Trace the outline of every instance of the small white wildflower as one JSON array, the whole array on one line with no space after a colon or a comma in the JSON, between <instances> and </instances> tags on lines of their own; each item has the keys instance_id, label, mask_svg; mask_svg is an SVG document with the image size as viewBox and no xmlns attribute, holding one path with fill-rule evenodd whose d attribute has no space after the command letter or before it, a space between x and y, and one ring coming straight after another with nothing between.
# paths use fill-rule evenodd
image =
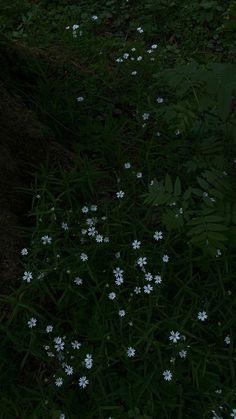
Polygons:
<instances>
[{"instance_id":1,"label":"small white wildflower","mask_svg":"<svg viewBox=\"0 0 236 419\"><path fill-rule=\"evenodd\" d=\"M163 103L164 101L165 100L161 97L157 97L156 100L158 103Z\"/></svg>"},{"instance_id":2,"label":"small white wildflower","mask_svg":"<svg viewBox=\"0 0 236 419\"><path fill-rule=\"evenodd\" d=\"M66 419L66 417L64 413L61 413L59 417L59 419Z\"/></svg>"},{"instance_id":3,"label":"small white wildflower","mask_svg":"<svg viewBox=\"0 0 236 419\"><path fill-rule=\"evenodd\" d=\"M148 49L147 52L148 53L150 54L154 52L153 51L152 49Z\"/></svg>"},{"instance_id":4,"label":"small white wildflower","mask_svg":"<svg viewBox=\"0 0 236 419\"><path fill-rule=\"evenodd\" d=\"M150 294L153 289L153 287L149 284L147 285L146 285L143 287L144 291L144 293Z\"/></svg>"},{"instance_id":5,"label":"small white wildflower","mask_svg":"<svg viewBox=\"0 0 236 419\"><path fill-rule=\"evenodd\" d=\"M81 253L80 258L83 262L87 261L88 259L88 258L87 254L83 253Z\"/></svg>"},{"instance_id":6,"label":"small white wildflower","mask_svg":"<svg viewBox=\"0 0 236 419\"><path fill-rule=\"evenodd\" d=\"M178 332L171 331L170 333L169 340L173 342L173 343L177 343L178 340L180 340L180 332L176 331Z\"/></svg>"},{"instance_id":7,"label":"small white wildflower","mask_svg":"<svg viewBox=\"0 0 236 419\"><path fill-rule=\"evenodd\" d=\"M142 178L142 172L138 172L136 175L137 178Z\"/></svg>"},{"instance_id":8,"label":"small white wildflower","mask_svg":"<svg viewBox=\"0 0 236 419\"><path fill-rule=\"evenodd\" d=\"M71 341L71 345L73 349L80 349L81 345L81 343L76 340L72 342Z\"/></svg>"},{"instance_id":9,"label":"small white wildflower","mask_svg":"<svg viewBox=\"0 0 236 419\"><path fill-rule=\"evenodd\" d=\"M179 129L178 128L175 132L176 137L177 136L181 134L179 133L181 133Z\"/></svg>"},{"instance_id":10,"label":"small white wildflower","mask_svg":"<svg viewBox=\"0 0 236 419\"><path fill-rule=\"evenodd\" d=\"M135 354L135 349L131 347L128 347L127 353L128 357L133 357Z\"/></svg>"},{"instance_id":11,"label":"small white wildflower","mask_svg":"<svg viewBox=\"0 0 236 419\"><path fill-rule=\"evenodd\" d=\"M74 283L77 285L82 285L83 283L83 279L79 277L77 277L74 279Z\"/></svg>"},{"instance_id":12,"label":"small white wildflower","mask_svg":"<svg viewBox=\"0 0 236 419\"><path fill-rule=\"evenodd\" d=\"M142 118L143 116L143 120L148 120L150 115L150 114L146 112L144 114L143 112Z\"/></svg>"},{"instance_id":13,"label":"small white wildflower","mask_svg":"<svg viewBox=\"0 0 236 419\"><path fill-rule=\"evenodd\" d=\"M171 370L166 370L163 372L164 380L169 381L173 380L172 379L173 374L169 371Z\"/></svg>"},{"instance_id":14,"label":"small white wildflower","mask_svg":"<svg viewBox=\"0 0 236 419\"><path fill-rule=\"evenodd\" d=\"M94 212L98 211L97 210L97 205L94 205L94 204L90 206L90 210Z\"/></svg>"},{"instance_id":15,"label":"small white wildflower","mask_svg":"<svg viewBox=\"0 0 236 419\"><path fill-rule=\"evenodd\" d=\"M158 131L157 130L156 134L159 138L161 135L162 134Z\"/></svg>"},{"instance_id":16,"label":"small white wildflower","mask_svg":"<svg viewBox=\"0 0 236 419\"><path fill-rule=\"evenodd\" d=\"M86 235L88 230L86 229L82 229L81 232L82 235Z\"/></svg>"},{"instance_id":17,"label":"small white wildflower","mask_svg":"<svg viewBox=\"0 0 236 419\"><path fill-rule=\"evenodd\" d=\"M62 222L61 226L63 230L67 231L69 228L67 223L63 222Z\"/></svg>"},{"instance_id":18,"label":"small white wildflower","mask_svg":"<svg viewBox=\"0 0 236 419\"><path fill-rule=\"evenodd\" d=\"M236 408L233 408L231 413L230 416L234 418L232 419L236 419Z\"/></svg>"},{"instance_id":19,"label":"small white wildflower","mask_svg":"<svg viewBox=\"0 0 236 419\"><path fill-rule=\"evenodd\" d=\"M64 348L65 343L63 341L61 337L56 337L55 339L54 337L54 341L55 345L54 346L56 350L57 351L59 352L63 350Z\"/></svg>"},{"instance_id":20,"label":"small white wildflower","mask_svg":"<svg viewBox=\"0 0 236 419\"><path fill-rule=\"evenodd\" d=\"M220 394L222 393L222 389L219 389L215 390L215 393Z\"/></svg>"},{"instance_id":21,"label":"small white wildflower","mask_svg":"<svg viewBox=\"0 0 236 419\"><path fill-rule=\"evenodd\" d=\"M57 387L61 387L63 383L63 379L60 377L58 377L57 379L56 377L55 384Z\"/></svg>"},{"instance_id":22,"label":"small white wildflower","mask_svg":"<svg viewBox=\"0 0 236 419\"><path fill-rule=\"evenodd\" d=\"M134 290L135 294L140 294L141 292L141 287L135 287Z\"/></svg>"},{"instance_id":23,"label":"small white wildflower","mask_svg":"<svg viewBox=\"0 0 236 419\"><path fill-rule=\"evenodd\" d=\"M37 199L40 199L41 197L40 193L39 195L38 193L36 196Z\"/></svg>"},{"instance_id":24,"label":"small white wildflower","mask_svg":"<svg viewBox=\"0 0 236 419\"><path fill-rule=\"evenodd\" d=\"M78 29L79 27L79 25L78 24L74 24L72 27L72 31L73 29L74 31Z\"/></svg>"},{"instance_id":25,"label":"small white wildflower","mask_svg":"<svg viewBox=\"0 0 236 419\"><path fill-rule=\"evenodd\" d=\"M155 49L159 46L157 44L153 44L151 47L153 49Z\"/></svg>"},{"instance_id":26,"label":"small white wildflower","mask_svg":"<svg viewBox=\"0 0 236 419\"><path fill-rule=\"evenodd\" d=\"M95 21L99 18L98 17L97 15L93 15L92 17L91 15L91 19Z\"/></svg>"},{"instance_id":27,"label":"small white wildflower","mask_svg":"<svg viewBox=\"0 0 236 419\"><path fill-rule=\"evenodd\" d=\"M32 274L32 273L33 272L25 271L22 279L28 283L30 283L33 277Z\"/></svg>"},{"instance_id":28,"label":"small white wildflower","mask_svg":"<svg viewBox=\"0 0 236 419\"><path fill-rule=\"evenodd\" d=\"M130 50L133 52L137 51L136 50L136 48L134 47ZM236 160L235 161L236 163Z\"/></svg>"},{"instance_id":29,"label":"small white wildflower","mask_svg":"<svg viewBox=\"0 0 236 419\"><path fill-rule=\"evenodd\" d=\"M163 262L167 263L169 260L169 256L167 255L163 255L162 259L163 261Z\"/></svg>"},{"instance_id":30,"label":"small white wildflower","mask_svg":"<svg viewBox=\"0 0 236 419\"><path fill-rule=\"evenodd\" d=\"M125 314L125 310L119 310L118 314L119 314L120 317L124 317L126 313Z\"/></svg>"},{"instance_id":31,"label":"small white wildflower","mask_svg":"<svg viewBox=\"0 0 236 419\"><path fill-rule=\"evenodd\" d=\"M128 59L129 57L129 53L124 53L123 56L124 59Z\"/></svg>"},{"instance_id":32,"label":"small white wildflower","mask_svg":"<svg viewBox=\"0 0 236 419\"><path fill-rule=\"evenodd\" d=\"M152 281L153 279L153 275L149 272L145 274L145 279L148 281Z\"/></svg>"},{"instance_id":33,"label":"small white wildflower","mask_svg":"<svg viewBox=\"0 0 236 419\"><path fill-rule=\"evenodd\" d=\"M137 259L137 265L142 268L143 266L147 264L147 258L145 257L141 257Z\"/></svg>"},{"instance_id":34,"label":"small white wildflower","mask_svg":"<svg viewBox=\"0 0 236 419\"><path fill-rule=\"evenodd\" d=\"M42 242L43 240L43 245L48 244L46 243L51 244L52 238L47 235L43 236L41 238Z\"/></svg>"},{"instance_id":35,"label":"small white wildflower","mask_svg":"<svg viewBox=\"0 0 236 419\"><path fill-rule=\"evenodd\" d=\"M103 241L106 243L109 243L110 240L109 237L105 236Z\"/></svg>"},{"instance_id":36,"label":"small white wildflower","mask_svg":"<svg viewBox=\"0 0 236 419\"><path fill-rule=\"evenodd\" d=\"M73 373L73 367L68 365L66 365L65 368L65 373L68 375L72 375Z\"/></svg>"},{"instance_id":37,"label":"small white wildflower","mask_svg":"<svg viewBox=\"0 0 236 419\"><path fill-rule=\"evenodd\" d=\"M140 248L141 242L137 240L134 240L132 243L133 250L134 248L135 250Z\"/></svg>"},{"instance_id":38,"label":"small white wildflower","mask_svg":"<svg viewBox=\"0 0 236 419\"><path fill-rule=\"evenodd\" d=\"M217 257L221 256L222 254L221 250L219 249L217 249L216 256Z\"/></svg>"},{"instance_id":39,"label":"small white wildflower","mask_svg":"<svg viewBox=\"0 0 236 419\"><path fill-rule=\"evenodd\" d=\"M115 281L116 285L118 285L118 286L122 284L124 281L123 277L121 276L122 277L117 277Z\"/></svg>"},{"instance_id":40,"label":"small white wildflower","mask_svg":"<svg viewBox=\"0 0 236 419\"><path fill-rule=\"evenodd\" d=\"M85 366L87 369L91 369L93 365L93 362L92 355L88 353L87 355L86 353L86 357L84 361L85 362Z\"/></svg>"},{"instance_id":41,"label":"small white wildflower","mask_svg":"<svg viewBox=\"0 0 236 419\"><path fill-rule=\"evenodd\" d=\"M83 388L87 387L87 386L89 383L89 381L86 376L83 376L79 378L79 386Z\"/></svg>"},{"instance_id":42,"label":"small white wildflower","mask_svg":"<svg viewBox=\"0 0 236 419\"><path fill-rule=\"evenodd\" d=\"M123 62L123 59L122 58L118 58L117 57L116 62L119 63Z\"/></svg>"},{"instance_id":43,"label":"small white wildflower","mask_svg":"<svg viewBox=\"0 0 236 419\"><path fill-rule=\"evenodd\" d=\"M52 325L48 325L46 328L46 332L49 333L51 333L53 330L53 326Z\"/></svg>"},{"instance_id":44,"label":"small white wildflower","mask_svg":"<svg viewBox=\"0 0 236 419\"><path fill-rule=\"evenodd\" d=\"M23 256L28 254L28 252L27 248L23 248L21 251L21 255L23 255Z\"/></svg>"},{"instance_id":45,"label":"small white wildflower","mask_svg":"<svg viewBox=\"0 0 236 419\"><path fill-rule=\"evenodd\" d=\"M131 163L130 162L126 162L125 164L124 162L124 168L126 169L130 169L131 167Z\"/></svg>"},{"instance_id":46,"label":"small white wildflower","mask_svg":"<svg viewBox=\"0 0 236 419\"><path fill-rule=\"evenodd\" d=\"M121 255L120 252L117 252L115 255L116 258L119 259Z\"/></svg>"},{"instance_id":47,"label":"small white wildflower","mask_svg":"<svg viewBox=\"0 0 236 419\"><path fill-rule=\"evenodd\" d=\"M108 297L110 298L108 299L114 300L116 297L116 293L115 292L111 292L112 293L109 293Z\"/></svg>"},{"instance_id":48,"label":"small white wildflower","mask_svg":"<svg viewBox=\"0 0 236 419\"><path fill-rule=\"evenodd\" d=\"M182 358L185 358L187 354L187 351L186 350L182 350L179 352L179 356Z\"/></svg>"},{"instance_id":49,"label":"small white wildflower","mask_svg":"<svg viewBox=\"0 0 236 419\"><path fill-rule=\"evenodd\" d=\"M117 198L119 198L119 199L124 197L125 193L122 191L120 191L116 193Z\"/></svg>"},{"instance_id":50,"label":"small white wildflower","mask_svg":"<svg viewBox=\"0 0 236 419\"><path fill-rule=\"evenodd\" d=\"M204 321L208 318L208 314L207 316L206 311L201 311L203 312L199 312L198 315L198 319L202 321Z\"/></svg>"},{"instance_id":51,"label":"small white wildflower","mask_svg":"<svg viewBox=\"0 0 236 419\"><path fill-rule=\"evenodd\" d=\"M89 236L94 237L97 233L97 232L94 226L90 227L89 227L87 231L88 235Z\"/></svg>"},{"instance_id":52,"label":"small white wildflower","mask_svg":"<svg viewBox=\"0 0 236 419\"><path fill-rule=\"evenodd\" d=\"M132 71L131 74L132 75L134 76L137 75L138 72L136 71Z\"/></svg>"},{"instance_id":53,"label":"small white wildflower","mask_svg":"<svg viewBox=\"0 0 236 419\"><path fill-rule=\"evenodd\" d=\"M29 329L30 328L32 328L36 326L37 321L38 320L32 317L28 322Z\"/></svg>"},{"instance_id":54,"label":"small white wildflower","mask_svg":"<svg viewBox=\"0 0 236 419\"><path fill-rule=\"evenodd\" d=\"M103 242L103 236L99 234L96 236L96 242L100 243Z\"/></svg>"},{"instance_id":55,"label":"small white wildflower","mask_svg":"<svg viewBox=\"0 0 236 419\"><path fill-rule=\"evenodd\" d=\"M154 280L156 284L160 284L162 281L162 279L160 275L155 275L154 278Z\"/></svg>"},{"instance_id":56,"label":"small white wildflower","mask_svg":"<svg viewBox=\"0 0 236 419\"><path fill-rule=\"evenodd\" d=\"M83 214L84 213L88 213L89 209L87 206L83 206L81 210Z\"/></svg>"},{"instance_id":57,"label":"small white wildflower","mask_svg":"<svg viewBox=\"0 0 236 419\"><path fill-rule=\"evenodd\" d=\"M80 96L78 97L77 98L77 102L82 102L84 99L84 97Z\"/></svg>"},{"instance_id":58,"label":"small white wildflower","mask_svg":"<svg viewBox=\"0 0 236 419\"><path fill-rule=\"evenodd\" d=\"M144 31L142 27L138 27L137 30L139 33L143 33Z\"/></svg>"},{"instance_id":59,"label":"small white wildflower","mask_svg":"<svg viewBox=\"0 0 236 419\"><path fill-rule=\"evenodd\" d=\"M159 231L157 231L153 234L155 235L153 236L155 240L158 240L156 241L163 239L163 232Z\"/></svg>"},{"instance_id":60,"label":"small white wildflower","mask_svg":"<svg viewBox=\"0 0 236 419\"><path fill-rule=\"evenodd\" d=\"M231 336L227 335L224 340L226 344L228 344L229 345L231 341L230 338L230 337Z\"/></svg>"},{"instance_id":61,"label":"small white wildflower","mask_svg":"<svg viewBox=\"0 0 236 419\"><path fill-rule=\"evenodd\" d=\"M144 58L142 56L138 56L137 59L137 61L140 61Z\"/></svg>"}]
</instances>

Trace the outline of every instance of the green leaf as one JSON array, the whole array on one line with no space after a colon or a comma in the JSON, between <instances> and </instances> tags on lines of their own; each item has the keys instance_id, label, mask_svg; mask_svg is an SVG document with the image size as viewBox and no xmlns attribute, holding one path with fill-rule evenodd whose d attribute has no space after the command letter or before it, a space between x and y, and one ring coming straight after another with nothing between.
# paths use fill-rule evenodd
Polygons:
<instances>
[{"instance_id":1,"label":"green leaf","mask_svg":"<svg viewBox=\"0 0 236 419\"><path fill-rule=\"evenodd\" d=\"M174 185L174 195L179 196L181 193L181 183L179 177L177 177Z\"/></svg>"},{"instance_id":2,"label":"green leaf","mask_svg":"<svg viewBox=\"0 0 236 419\"><path fill-rule=\"evenodd\" d=\"M173 184L171 179L168 173L165 178L165 187L166 191L170 193L171 195L173 192Z\"/></svg>"},{"instance_id":3,"label":"green leaf","mask_svg":"<svg viewBox=\"0 0 236 419\"><path fill-rule=\"evenodd\" d=\"M215 215L208 215L204 217L205 221L208 222L212 223L215 222L215 223L220 222L220 223L223 222L223 217Z\"/></svg>"},{"instance_id":4,"label":"green leaf","mask_svg":"<svg viewBox=\"0 0 236 419\"><path fill-rule=\"evenodd\" d=\"M203 188L204 191L208 191L209 187L209 184L203 179L199 177L197 177L197 181L199 185Z\"/></svg>"},{"instance_id":5,"label":"green leaf","mask_svg":"<svg viewBox=\"0 0 236 419\"><path fill-rule=\"evenodd\" d=\"M208 234L209 238L214 239L212 240L223 241L227 241L228 239L227 237L220 233L213 232L209 232Z\"/></svg>"}]
</instances>

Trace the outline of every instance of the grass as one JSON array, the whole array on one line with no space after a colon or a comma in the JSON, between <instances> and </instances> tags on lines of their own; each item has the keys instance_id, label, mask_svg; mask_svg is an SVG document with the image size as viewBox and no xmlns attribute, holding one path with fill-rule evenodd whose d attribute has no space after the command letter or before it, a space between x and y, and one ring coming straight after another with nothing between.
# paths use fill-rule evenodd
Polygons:
<instances>
[{"instance_id":1,"label":"grass","mask_svg":"<svg viewBox=\"0 0 236 419\"><path fill-rule=\"evenodd\" d=\"M235 199L235 110L231 105L235 90L235 70L232 52L235 45L232 31L223 29L230 2L171 2L150 0L146 2L80 2L79 6L70 2L50 3L46 1L14 3L9 7L5 5L1 26L9 37L41 50L55 65L40 61L30 64L38 82L31 86L16 84L15 90L21 93L38 118L55 132L59 142L72 146L77 156L77 166L69 173L49 172L46 166L35 171L35 182L28 192L32 197L31 215L36 225L24 231L26 254L19 254L22 270L19 287L0 299L4 307L1 326L1 414L1 418L51 418L55 419L118 418L207 418L236 417L235 382L235 301L234 296L236 212ZM67 25L80 24L75 38Z\"/></svg>"}]
</instances>

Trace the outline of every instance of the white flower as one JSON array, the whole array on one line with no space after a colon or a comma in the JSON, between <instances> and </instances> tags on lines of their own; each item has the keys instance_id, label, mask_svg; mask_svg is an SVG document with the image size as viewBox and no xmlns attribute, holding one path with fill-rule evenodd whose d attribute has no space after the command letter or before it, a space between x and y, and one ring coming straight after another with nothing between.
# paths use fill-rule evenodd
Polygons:
<instances>
[{"instance_id":1,"label":"white flower","mask_svg":"<svg viewBox=\"0 0 236 419\"><path fill-rule=\"evenodd\" d=\"M231 413L230 416L234 418L232 419L236 419L236 408L233 408Z\"/></svg>"},{"instance_id":2,"label":"white flower","mask_svg":"<svg viewBox=\"0 0 236 419\"><path fill-rule=\"evenodd\" d=\"M126 162L125 164L124 162L124 168L126 169L130 169L131 167L131 163L130 162Z\"/></svg>"},{"instance_id":3,"label":"white flower","mask_svg":"<svg viewBox=\"0 0 236 419\"><path fill-rule=\"evenodd\" d=\"M152 281L153 277L153 275L149 272L145 274L145 279L148 281Z\"/></svg>"},{"instance_id":4,"label":"white flower","mask_svg":"<svg viewBox=\"0 0 236 419\"><path fill-rule=\"evenodd\" d=\"M92 355L88 353L87 355L86 353L86 357L84 363L85 361L85 366L87 369L91 369L93 365L93 362Z\"/></svg>"},{"instance_id":5,"label":"white flower","mask_svg":"<svg viewBox=\"0 0 236 419\"><path fill-rule=\"evenodd\" d=\"M95 21L98 19L98 16L94 15L90 17L92 18L91 19Z\"/></svg>"},{"instance_id":6,"label":"white flower","mask_svg":"<svg viewBox=\"0 0 236 419\"><path fill-rule=\"evenodd\" d=\"M23 256L28 254L28 252L27 248L23 248L21 251L21 255L23 255Z\"/></svg>"},{"instance_id":7,"label":"white flower","mask_svg":"<svg viewBox=\"0 0 236 419\"><path fill-rule=\"evenodd\" d=\"M116 297L116 293L115 292L111 292L112 293L109 293L108 297L110 298L108 299L114 300Z\"/></svg>"},{"instance_id":8,"label":"white flower","mask_svg":"<svg viewBox=\"0 0 236 419\"><path fill-rule=\"evenodd\" d=\"M121 285L124 281L124 280L122 276L121 277L117 277L115 281L115 282L117 285Z\"/></svg>"},{"instance_id":9,"label":"white flower","mask_svg":"<svg viewBox=\"0 0 236 419\"><path fill-rule=\"evenodd\" d=\"M143 112L142 118L143 116L143 120L148 120L150 115L150 114L146 112L144 114Z\"/></svg>"},{"instance_id":10,"label":"white flower","mask_svg":"<svg viewBox=\"0 0 236 419\"><path fill-rule=\"evenodd\" d=\"M82 235L86 235L87 233L87 229L82 229L81 232Z\"/></svg>"},{"instance_id":11,"label":"white flower","mask_svg":"<svg viewBox=\"0 0 236 419\"><path fill-rule=\"evenodd\" d=\"M79 25L78 24L74 24L72 27L72 31L73 29L74 31L78 29L79 27Z\"/></svg>"},{"instance_id":12,"label":"white flower","mask_svg":"<svg viewBox=\"0 0 236 419\"><path fill-rule=\"evenodd\" d=\"M58 378L56 378L55 383L55 384L57 387L61 387L63 383L63 379L60 377Z\"/></svg>"},{"instance_id":13,"label":"white flower","mask_svg":"<svg viewBox=\"0 0 236 419\"><path fill-rule=\"evenodd\" d=\"M30 328L32 328L36 326L37 321L38 320L32 317L28 322L29 329Z\"/></svg>"},{"instance_id":14,"label":"white flower","mask_svg":"<svg viewBox=\"0 0 236 419\"><path fill-rule=\"evenodd\" d=\"M134 46L131 50L132 52L136 51L136 48ZM235 162L236 164L236 159Z\"/></svg>"},{"instance_id":15,"label":"white flower","mask_svg":"<svg viewBox=\"0 0 236 419\"><path fill-rule=\"evenodd\" d=\"M25 271L23 276L23 280L29 283L30 283L32 278L33 278L32 273L33 272Z\"/></svg>"},{"instance_id":16,"label":"white flower","mask_svg":"<svg viewBox=\"0 0 236 419\"><path fill-rule=\"evenodd\" d=\"M134 291L136 294L140 294L141 292L141 287L135 287Z\"/></svg>"},{"instance_id":17,"label":"white flower","mask_svg":"<svg viewBox=\"0 0 236 419\"><path fill-rule=\"evenodd\" d=\"M179 356L182 358L185 358L187 354L187 351L186 350L182 350L179 352Z\"/></svg>"},{"instance_id":18,"label":"white flower","mask_svg":"<svg viewBox=\"0 0 236 419\"><path fill-rule=\"evenodd\" d=\"M123 62L123 59L119 58L115 60L117 61L115 62L121 63L119 62Z\"/></svg>"},{"instance_id":19,"label":"white flower","mask_svg":"<svg viewBox=\"0 0 236 419\"><path fill-rule=\"evenodd\" d=\"M132 243L133 250L134 249L139 249L141 244L141 242L137 240L134 240Z\"/></svg>"},{"instance_id":20,"label":"white flower","mask_svg":"<svg viewBox=\"0 0 236 419\"><path fill-rule=\"evenodd\" d=\"M65 371L67 375L72 375L73 373L73 367L68 365L65 365Z\"/></svg>"},{"instance_id":21,"label":"white flower","mask_svg":"<svg viewBox=\"0 0 236 419\"><path fill-rule=\"evenodd\" d=\"M124 53L123 56L124 59L128 59L129 55L129 53Z\"/></svg>"},{"instance_id":22,"label":"white flower","mask_svg":"<svg viewBox=\"0 0 236 419\"><path fill-rule=\"evenodd\" d=\"M54 344L55 342L54 348L55 346L56 351L58 351L58 352L63 350L64 348L65 343L63 342L61 337L58 337L54 338Z\"/></svg>"},{"instance_id":23,"label":"white flower","mask_svg":"<svg viewBox=\"0 0 236 419\"><path fill-rule=\"evenodd\" d=\"M156 134L159 138L161 135L162 134L158 131L157 130Z\"/></svg>"},{"instance_id":24,"label":"white flower","mask_svg":"<svg viewBox=\"0 0 236 419\"><path fill-rule=\"evenodd\" d=\"M90 227L89 227L87 231L88 235L89 236L94 237L97 233L97 232L94 226Z\"/></svg>"},{"instance_id":25,"label":"white flower","mask_svg":"<svg viewBox=\"0 0 236 419\"><path fill-rule=\"evenodd\" d=\"M163 255L162 259L163 261L163 262L167 263L169 260L169 256L167 255Z\"/></svg>"},{"instance_id":26,"label":"white flower","mask_svg":"<svg viewBox=\"0 0 236 419\"><path fill-rule=\"evenodd\" d=\"M156 99L158 103L163 103L164 101L165 100L161 97L157 97L157 99Z\"/></svg>"},{"instance_id":27,"label":"white flower","mask_svg":"<svg viewBox=\"0 0 236 419\"><path fill-rule=\"evenodd\" d=\"M139 259L138 257L137 264L138 266L142 268L143 266L147 264L147 258L145 257L142 258L141 256Z\"/></svg>"},{"instance_id":28,"label":"white flower","mask_svg":"<svg viewBox=\"0 0 236 419\"><path fill-rule=\"evenodd\" d=\"M119 310L118 315L119 313L120 318L121 317L125 316L125 310Z\"/></svg>"},{"instance_id":29,"label":"white flower","mask_svg":"<svg viewBox=\"0 0 236 419\"><path fill-rule=\"evenodd\" d=\"M137 75L137 71L133 71L132 70L131 75Z\"/></svg>"},{"instance_id":30,"label":"white flower","mask_svg":"<svg viewBox=\"0 0 236 419\"><path fill-rule=\"evenodd\" d=\"M155 240L158 240L156 241L163 239L163 232L159 231L157 231L153 234L155 235L153 236Z\"/></svg>"},{"instance_id":31,"label":"white flower","mask_svg":"<svg viewBox=\"0 0 236 419\"><path fill-rule=\"evenodd\" d=\"M153 49L155 49L159 46L157 44L153 44L151 47Z\"/></svg>"},{"instance_id":32,"label":"white flower","mask_svg":"<svg viewBox=\"0 0 236 419\"><path fill-rule=\"evenodd\" d=\"M48 244L46 243L51 244L52 238L47 235L43 236L41 238L42 242L43 240L43 245Z\"/></svg>"},{"instance_id":33,"label":"white flower","mask_svg":"<svg viewBox=\"0 0 236 419\"><path fill-rule=\"evenodd\" d=\"M83 281L83 279L79 277L77 277L74 279L74 283L77 285L82 285Z\"/></svg>"},{"instance_id":34,"label":"white flower","mask_svg":"<svg viewBox=\"0 0 236 419\"><path fill-rule=\"evenodd\" d=\"M83 206L81 210L83 213L88 213L89 209L87 206Z\"/></svg>"},{"instance_id":35,"label":"white flower","mask_svg":"<svg viewBox=\"0 0 236 419\"><path fill-rule=\"evenodd\" d=\"M80 349L81 345L81 343L80 343L76 340L72 342L71 341L71 345L73 349Z\"/></svg>"},{"instance_id":36,"label":"white flower","mask_svg":"<svg viewBox=\"0 0 236 419\"><path fill-rule=\"evenodd\" d=\"M144 293L150 294L153 289L153 287L149 284L147 285L146 285L143 287L144 291Z\"/></svg>"},{"instance_id":37,"label":"white flower","mask_svg":"<svg viewBox=\"0 0 236 419\"><path fill-rule=\"evenodd\" d=\"M64 413L60 414L60 415L59 419L65 419L66 417Z\"/></svg>"},{"instance_id":38,"label":"white flower","mask_svg":"<svg viewBox=\"0 0 236 419\"><path fill-rule=\"evenodd\" d=\"M169 371L171 370L165 370L163 373L164 379L167 381L171 381L173 374Z\"/></svg>"},{"instance_id":39,"label":"white flower","mask_svg":"<svg viewBox=\"0 0 236 419\"><path fill-rule=\"evenodd\" d=\"M181 133L179 129L178 128L175 132L176 137L177 136Z\"/></svg>"},{"instance_id":40,"label":"white flower","mask_svg":"<svg viewBox=\"0 0 236 419\"><path fill-rule=\"evenodd\" d=\"M155 275L154 278L154 280L156 284L160 284L162 281L162 279L160 275Z\"/></svg>"},{"instance_id":41,"label":"white flower","mask_svg":"<svg viewBox=\"0 0 236 419\"><path fill-rule=\"evenodd\" d=\"M88 260L88 258L87 254L83 253L81 253L80 258L83 262Z\"/></svg>"},{"instance_id":42,"label":"white flower","mask_svg":"<svg viewBox=\"0 0 236 419\"><path fill-rule=\"evenodd\" d=\"M103 241L106 243L108 243L110 241L109 237L106 236L106 238L105 236Z\"/></svg>"},{"instance_id":43,"label":"white flower","mask_svg":"<svg viewBox=\"0 0 236 419\"><path fill-rule=\"evenodd\" d=\"M137 178L142 178L142 172L138 172L136 175Z\"/></svg>"},{"instance_id":44,"label":"white flower","mask_svg":"<svg viewBox=\"0 0 236 419\"><path fill-rule=\"evenodd\" d=\"M219 249L217 249L216 256L217 257L221 256L222 254L221 250Z\"/></svg>"},{"instance_id":45,"label":"white flower","mask_svg":"<svg viewBox=\"0 0 236 419\"><path fill-rule=\"evenodd\" d=\"M137 59L137 61L141 61L142 60L142 56L138 56Z\"/></svg>"},{"instance_id":46,"label":"white flower","mask_svg":"<svg viewBox=\"0 0 236 419\"><path fill-rule=\"evenodd\" d=\"M199 312L198 315L198 319L202 321L204 321L208 318L208 314L207 316L206 311L201 311L203 312Z\"/></svg>"},{"instance_id":47,"label":"white flower","mask_svg":"<svg viewBox=\"0 0 236 419\"><path fill-rule=\"evenodd\" d=\"M127 353L128 357L133 357L135 354L135 349L131 347L128 347Z\"/></svg>"},{"instance_id":48,"label":"white flower","mask_svg":"<svg viewBox=\"0 0 236 419\"><path fill-rule=\"evenodd\" d=\"M172 341L174 342L172 343L177 343L177 342L180 338L180 332L176 331L178 332L171 331L170 333L169 340Z\"/></svg>"},{"instance_id":49,"label":"white flower","mask_svg":"<svg viewBox=\"0 0 236 419\"><path fill-rule=\"evenodd\" d=\"M52 325L48 325L46 328L46 332L49 333L51 333L53 330L53 326Z\"/></svg>"},{"instance_id":50,"label":"white flower","mask_svg":"<svg viewBox=\"0 0 236 419\"><path fill-rule=\"evenodd\" d=\"M103 236L99 234L96 236L96 241L99 243L103 242Z\"/></svg>"},{"instance_id":51,"label":"white flower","mask_svg":"<svg viewBox=\"0 0 236 419\"><path fill-rule=\"evenodd\" d=\"M120 191L116 193L117 198L123 198L125 194L123 191Z\"/></svg>"},{"instance_id":52,"label":"white flower","mask_svg":"<svg viewBox=\"0 0 236 419\"><path fill-rule=\"evenodd\" d=\"M80 376L79 382L79 386L83 388L85 388L89 383L89 381L86 376L82 376L81 378Z\"/></svg>"},{"instance_id":53,"label":"white flower","mask_svg":"<svg viewBox=\"0 0 236 419\"><path fill-rule=\"evenodd\" d=\"M84 99L84 97L80 96L78 97L77 98L77 102L82 102Z\"/></svg>"},{"instance_id":54,"label":"white flower","mask_svg":"<svg viewBox=\"0 0 236 419\"><path fill-rule=\"evenodd\" d=\"M91 211L96 212L97 210L97 205L91 205L90 208Z\"/></svg>"},{"instance_id":55,"label":"white flower","mask_svg":"<svg viewBox=\"0 0 236 419\"><path fill-rule=\"evenodd\" d=\"M230 341L230 337L231 336L227 335L224 340L226 344L230 344L231 340Z\"/></svg>"},{"instance_id":56,"label":"white flower","mask_svg":"<svg viewBox=\"0 0 236 419\"><path fill-rule=\"evenodd\" d=\"M115 277L119 277L122 276L122 275L124 271L120 268L118 267L113 269L113 274L114 272Z\"/></svg>"},{"instance_id":57,"label":"white flower","mask_svg":"<svg viewBox=\"0 0 236 419\"><path fill-rule=\"evenodd\" d=\"M137 30L139 33L143 33L144 32L143 28L139 27L138 26Z\"/></svg>"},{"instance_id":58,"label":"white flower","mask_svg":"<svg viewBox=\"0 0 236 419\"><path fill-rule=\"evenodd\" d=\"M64 229L66 231L69 229L68 224L64 222L63 221L61 225L62 229Z\"/></svg>"}]
</instances>

